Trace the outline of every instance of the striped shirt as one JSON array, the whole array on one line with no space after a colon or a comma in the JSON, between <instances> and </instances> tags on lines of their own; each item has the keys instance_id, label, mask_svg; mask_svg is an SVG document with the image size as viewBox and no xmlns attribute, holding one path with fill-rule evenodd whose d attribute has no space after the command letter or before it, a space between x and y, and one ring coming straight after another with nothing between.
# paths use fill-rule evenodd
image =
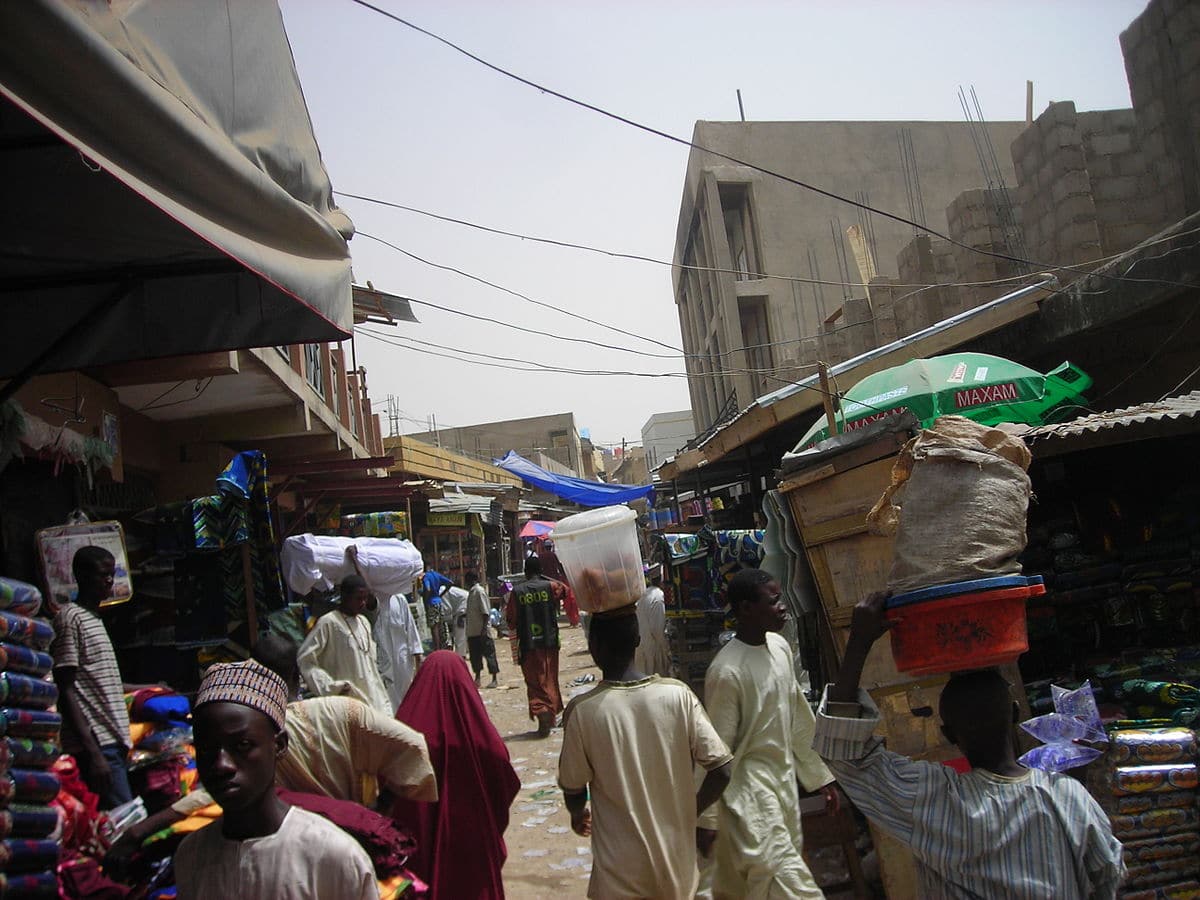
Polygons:
<instances>
[{"instance_id":1,"label":"striped shirt","mask_svg":"<svg viewBox=\"0 0 1200 900\"><path fill-rule=\"evenodd\" d=\"M833 704L840 716L830 715L827 695L818 707L814 748L827 762L842 788L871 822L910 847L915 855L924 898L1008 898L1029 900L1115 897L1124 871L1120 843L1114 838L1106 815L1080 783L1068 776L1031 769L1019 777L1007 777L977 769L963 775L942 764L916 761L884 749L882 740L874 735L880 715L869 695L859 690L860 718L843 717L849 704Z\"/></svg>"},{"instance_id":2,"label":"striped shirt","mask_svg":"<svg viewBox=\"0 0 1200 900\"><path fill-rule=\"evenodd\" d=\"M128 748L130 741L130 729L121 676L107 631L97 615L72 602L62 605L54 620L55 637L50 647L55 669L76 668L75 687L80 708L99 746L120 745ZM78 753L84 748L81 739L73 730L68 717L63 721L63 747L67 752Z\"/></svg>"}]
</instances>

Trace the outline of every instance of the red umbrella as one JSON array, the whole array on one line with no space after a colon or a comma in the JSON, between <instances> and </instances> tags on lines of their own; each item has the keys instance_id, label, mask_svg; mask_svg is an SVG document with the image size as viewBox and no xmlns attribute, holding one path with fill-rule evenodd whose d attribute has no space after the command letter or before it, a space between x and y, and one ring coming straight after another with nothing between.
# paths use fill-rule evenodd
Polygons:
<instances>
[{"instance_id":1,"label":"red umbrella","mask_svg":"<svg viewBox=\"0 0 1200 900\"><path fill-rule=\"evenodd\" d=\"M551 522L535 520L531 520L524 525L519 534L519 538L530 538L543 537L547 535L553 530L555 523Z\"/></svg>"}]
</instances>

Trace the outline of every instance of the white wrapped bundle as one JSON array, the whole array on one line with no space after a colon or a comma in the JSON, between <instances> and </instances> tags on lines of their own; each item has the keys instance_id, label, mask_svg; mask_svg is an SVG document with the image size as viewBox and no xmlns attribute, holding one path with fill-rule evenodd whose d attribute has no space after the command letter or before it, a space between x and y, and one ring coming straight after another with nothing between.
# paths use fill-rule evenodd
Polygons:
<instances>
[{"instance_id":1,"label":"white wrapped bundle","mask_svg":"<svg viewBox=\"0 0 1200 900\"><path fill-rule=\"evenodd\" d=\"M299 594L306 594L315 587L324 590L332 590L343 577L356 571L346 553L349 547L356 546L359 566L372 591L381 596L410 592L414 580L423 573L422 555L410 541L387 538L324 536L303 534L286 538L281 553L281 560L284 577L292 590Z\"/></svg>"}]
</instances>

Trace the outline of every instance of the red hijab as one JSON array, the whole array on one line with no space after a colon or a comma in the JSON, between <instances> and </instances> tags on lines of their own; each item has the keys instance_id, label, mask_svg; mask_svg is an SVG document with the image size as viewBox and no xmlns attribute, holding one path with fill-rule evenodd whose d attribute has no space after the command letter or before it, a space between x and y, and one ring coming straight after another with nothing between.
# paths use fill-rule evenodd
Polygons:
<instances>
[{"instance_id":1,"label":"red hijab","mask_svg":"<svg viewBox=\"0 0 1200 900\"><path fill-rule=\"evenodd\" d=\"M475 899L504 900L501 872L507 853L503 836L509 821L509 809L520 788L520 781L510 763L509 751L492 723L464 661L451 651L437 651L426 657L396 714L398 720L424 734L438 783L439 801L427 804L398 798L393 808L393 817L415 835L418 847L410 862L413 871L429 883L433 900Z\"/></svg>"}]
</instances>

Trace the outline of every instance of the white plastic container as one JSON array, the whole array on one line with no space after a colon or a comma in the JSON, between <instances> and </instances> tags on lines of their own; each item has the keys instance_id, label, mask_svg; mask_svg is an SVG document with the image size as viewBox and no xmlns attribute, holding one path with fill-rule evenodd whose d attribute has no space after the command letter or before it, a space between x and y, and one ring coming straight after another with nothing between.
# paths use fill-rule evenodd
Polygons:
<instances>
[{"instance_id":1,"label":"white plastic container","mask_svg":"<svg viewBox=\"0 0 1200 900\"><path fill-rule=\"evenodd\" d=\"M636 513L626 506L610 506L590 510L567 517L557 523L551 535L557 557L563 566L580 608L589 613L604 612L637 603L644 591L643 564L635 526Z\"/></svg>"}]
</instances>

